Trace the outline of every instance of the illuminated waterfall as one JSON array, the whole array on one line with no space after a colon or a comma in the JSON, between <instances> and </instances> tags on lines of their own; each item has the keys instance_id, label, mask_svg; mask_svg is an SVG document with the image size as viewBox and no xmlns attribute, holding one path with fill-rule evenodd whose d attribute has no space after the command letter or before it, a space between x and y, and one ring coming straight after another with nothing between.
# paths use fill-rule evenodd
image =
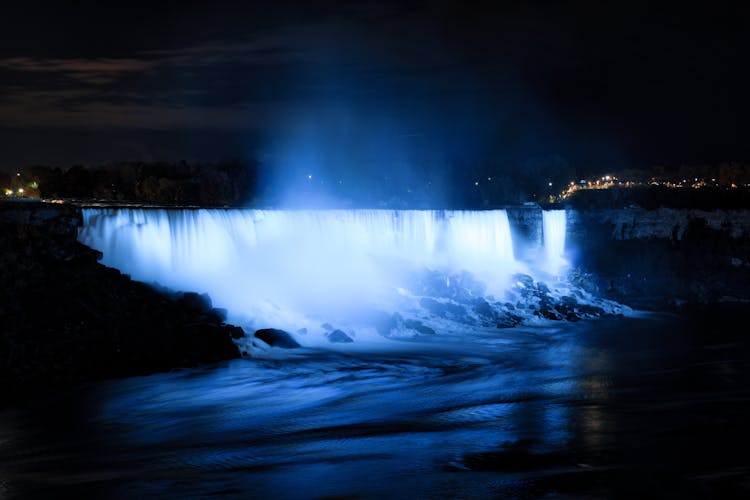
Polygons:
<instances>
[{"instance_id":1,"label":"illuminated waterfall","mask_svg":"<svg viewBox=\"0 0 750 500\"><path fill-rule=\"evenodd\" d=\"M408 272L423 267L470 271L490 285L489 290L502 288L510 275L518 269L514 256L509 222L505 211L280 210L232 209L93 209L85 209L78 240L103 253L102 263L120 270L138 280L157 283L178 290L188 290L209 293L216 306L228 309L231 316L288 318L292 315L326 314L344 308L377 303L393 296Z\"/></svg>"},{"instance_id":2,"label":"illuminated waterfall","mask_svg":"<svg viewBox=\"0 0 750 500\"><path fill-rule=\"evenodd\" d=\"M564 256L566 232L566 214L565 210L545 210L543 213L543 235L546 260L546 267L548 271L554 274L558 274L560 270L566 263Z\"/></svg>"}]
</instances>

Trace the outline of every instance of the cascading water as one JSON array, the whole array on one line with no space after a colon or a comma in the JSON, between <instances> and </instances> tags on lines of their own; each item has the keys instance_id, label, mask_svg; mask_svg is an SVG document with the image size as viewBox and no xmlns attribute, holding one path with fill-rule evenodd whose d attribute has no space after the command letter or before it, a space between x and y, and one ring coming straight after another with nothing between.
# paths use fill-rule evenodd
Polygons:
<instances>
[{"instance_id":1,"label":"cascading water","mask_svg":"<svg viewBox=\"0 0 750 500\"><path fill-rule=\"evenodd\" d=\"M505 210L479 211L307 210L203 209L92 209L83 210L83 226L79 233L79 241L103 252L102 264L117 268L138 280L153 282L178 290L205 292L211 296L215 305L228 309L231 318L254 318L259 324L278 325L302 324L305 317L325 318L342 310L353 310L369 304L381 305L393 300L409 272L419 268L467 270L487 283L489 292L502 290L511 274L520 269L514 258L510 227Z\"/></svg>"},{"instance_id":2,"label":"cascading water","mask_svg":"<svg viewBox=\"0 0 750 500\"><path fill-rule=\"evenodd\" d=\"M564 257L566 232L566 210L547 210L543 212L543 234L546 262L545 264L546 270L553 274L557 275L567 262Z\"/></svg>"}]
</instances>

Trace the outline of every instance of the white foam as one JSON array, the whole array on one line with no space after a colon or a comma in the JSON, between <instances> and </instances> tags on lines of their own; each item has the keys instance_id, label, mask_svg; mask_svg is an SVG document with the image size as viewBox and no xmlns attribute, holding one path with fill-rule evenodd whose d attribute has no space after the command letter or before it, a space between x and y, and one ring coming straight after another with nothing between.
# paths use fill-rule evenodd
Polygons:
<instances>
[{"instance_id":1,"label":"white foam","mask_svg":"<svg viewBox=\"0 0 750 500\"><path fill-rule=\"evenodd\" d=\"M470 271L489 285L488 292L504 287L508 277L520 269L514 258L509 222L505 210L478 211L378 210L137 209L125 208L111 209L92 208L83 210L83 225L79 232L79 241L103 253L102 263L120 270L138 280L157 283L174 289L209 293L216 307L227 308L233 318L252 318L257 326L302 326L307 318L322 318L338 310L382 303L395 296L404 274L418 266Z\"/></svg>"},{"instance_id":2,"label":"white foam","mask_svg":"<svg viewBox=\"0 0 750 500\"><path fill-rule=\"evenodd\" d=\"M545 210L543 213L543 231L544 245L546 260L546 270L557 276L567 264L565 257L566 223L566 210Z\"/></svg>"}]
</instances>

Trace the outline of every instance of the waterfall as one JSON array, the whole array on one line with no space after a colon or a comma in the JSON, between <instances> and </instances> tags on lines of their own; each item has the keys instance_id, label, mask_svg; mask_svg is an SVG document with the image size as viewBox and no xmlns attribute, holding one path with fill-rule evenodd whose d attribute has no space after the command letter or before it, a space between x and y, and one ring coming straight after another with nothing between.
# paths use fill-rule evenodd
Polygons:
<instances>
[{"instance_id":1,"label":"waterfall","mask_svg":"<svg viewBox=\"0 0 750 500\"><path fill-rule=\"evenodd\" d=\"M491 285L504 286L505 280L518 269L513 253L510 225L505 211L354 210L162 209L91 208L83 210L83 225L78 234L81 242L103 253L102 264L116 268L138 280L158 283L169 288L209 293L217 307L228 308L230 315L304 315L368 303L379 303L401 286L406 273L423 267L471 272Z\"/></svg>"},{"instance_id":2,"label":"waterfall","mask_svg":"<svg viewBox=\"0 0 750 500\"><path fill-rule=\"evenodd\" d=\"M546 261L546 267L548 271L554 274L558 274L560 270L566 263L564 256L566 232L566 214L565 210L545 210L543 213L543 232L544 246Z\"/></svg>"}]
</instances>

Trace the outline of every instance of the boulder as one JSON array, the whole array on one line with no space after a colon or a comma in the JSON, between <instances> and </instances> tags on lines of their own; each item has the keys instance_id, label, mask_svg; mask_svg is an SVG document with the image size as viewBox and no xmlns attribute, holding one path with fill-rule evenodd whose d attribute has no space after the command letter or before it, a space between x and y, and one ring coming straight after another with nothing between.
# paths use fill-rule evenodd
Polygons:
<instances>
[{"instance_id":1,"label":"boulder","mask_svg":"<svg viewBox=\"0 0 750 500\"><path fill-rule=\"evenodd\" d=\"M474 313L478 316L483 323L490 324L494 322L496 318L496 313L492 306L483 298L479 298L472 302L472 309Z\"/></svg>"},{"instance_id":2,"label":"boulder","mask_svg":"<svg viewBox=\"0 0 750 500\"><path fill-rule=\"evenodd\" d=\"M327 339L332 343L349 343L354 342L352 338L340 329L335 329L325 334Z\"/></svg>"},{"instance_id":3,"label":"boulder","mask_svg":"<svg viewBox=\"0 0 750 500\"><path fill-rule=\"evenodd\" d=\"M526 274L517 274L513 276L520 288L533 288L534 281L532 277Z\"/></svg>"},{"instance_id":4,"label":"boulder","mask_svg":"<svg viewBox=\"0 0 750 500\"><path fill-rule=\"evenodd\" d=\"M364 316L363 319L377 330L380 335L388 337L393 330L397 330L399 326L399 322L403 320L397 312L391 315L383 311L375 310Z\"/></svg>"},{"instance_id":5,"label":"boulder","mask_svg":"<svg viewBox=\"0 0 750 500\"><path fill-rule=\"evenodd\" d=\"M496 328L512 328L516 326L522 322L522 317L509 312L505 312L497 315L496 322Z\"/></svg>"},{"instance_id":6,"label":"boulder","mask_svg":"<svg viewBox=\"0 0 750 500\"><path fill-rule=\"evenodd\" d=\"M207 294L200 294L192 292L187 292L182 295L181 301L189 308L196 311L205 312L212 311L212 304L210 296Z\"/></svg>"},{"instance_id":7,"label":"boulder","mask_svg":"<svg viewBox=\"0 0 750 500\"><path fill-rule=\"evenodd\" d=\"M198 362L196 353L200 353L200 362L214 362L237 357L237 348L231 340L237 333L236 329L244 336L241 328L232 326L219 325L211 323L192 323L182 327L182 331L179 337L180 346L179 350L186 364L192 364Z\"/></svg>"},{"instance_id":8,"label":"boulder","mask_svg":"<svg viewBox=\"0 0 750 500\"><path fill-rule=\"evenodd\" d=\"M602 316L607 312L603 308L596 306L585 304L577 304L577 312L582 315L585 315L595 317Z\"/></svg>"},{"instance_id":9,"label":"boulder","mask_svg":"<svg viewBox=\"0 0 750 500\"><path fill-rule=\"evenodd\" d=\"M563 319L563 316L559 312L545 304L541 306L539 310L535 311L535 314L546 319L554 320L558 321Z\"/></svg>"},{"instance_id":10,"label":"boulder","mask_svg":"<svg viewBox=\"0 0 750 500\"><path fill-rule=\"evenodd\" d=\"M301 347L299 343L297 343L289 333L280 329L268 328L258 330L254 333L254 337L273 347L278 347L288 349Z\"/></svg>"},{"instance_id":11,"label":"boulder","mask_svg":"<svg viewBox=\"0 0 750 500\"><path fill-rule=\"evenodd\" d=\"M420 306L427 310L432 314L442 318L469 323L469 324L473 323L468 317L465 309L461 306L457 304L449 302L438 302L437 300L425 297L420 300Z\"/></svg>"},{"instance_id":12,"label":"boulder","mask_svg":"<svg viewBox=\"0 0 750 500\"><path fill-rule=\"evenodd\" d=\"M421 334L433 335L436 333L435 330L425 325L421 321L410 319L405 319L404 322L405 327L416 331Z\"/></svg>"},{"instance_id":13,"label":"boulder","mask_svg":"<svg viewBox=\"0 0 750 500\"><path fill-rule=\"evenodd\" d=\"M228 328L229 334L232 339L240 339L245 337L246 336L244 331L241 327L235 326L228 326Z\"/></svg>"}]
</instances>

